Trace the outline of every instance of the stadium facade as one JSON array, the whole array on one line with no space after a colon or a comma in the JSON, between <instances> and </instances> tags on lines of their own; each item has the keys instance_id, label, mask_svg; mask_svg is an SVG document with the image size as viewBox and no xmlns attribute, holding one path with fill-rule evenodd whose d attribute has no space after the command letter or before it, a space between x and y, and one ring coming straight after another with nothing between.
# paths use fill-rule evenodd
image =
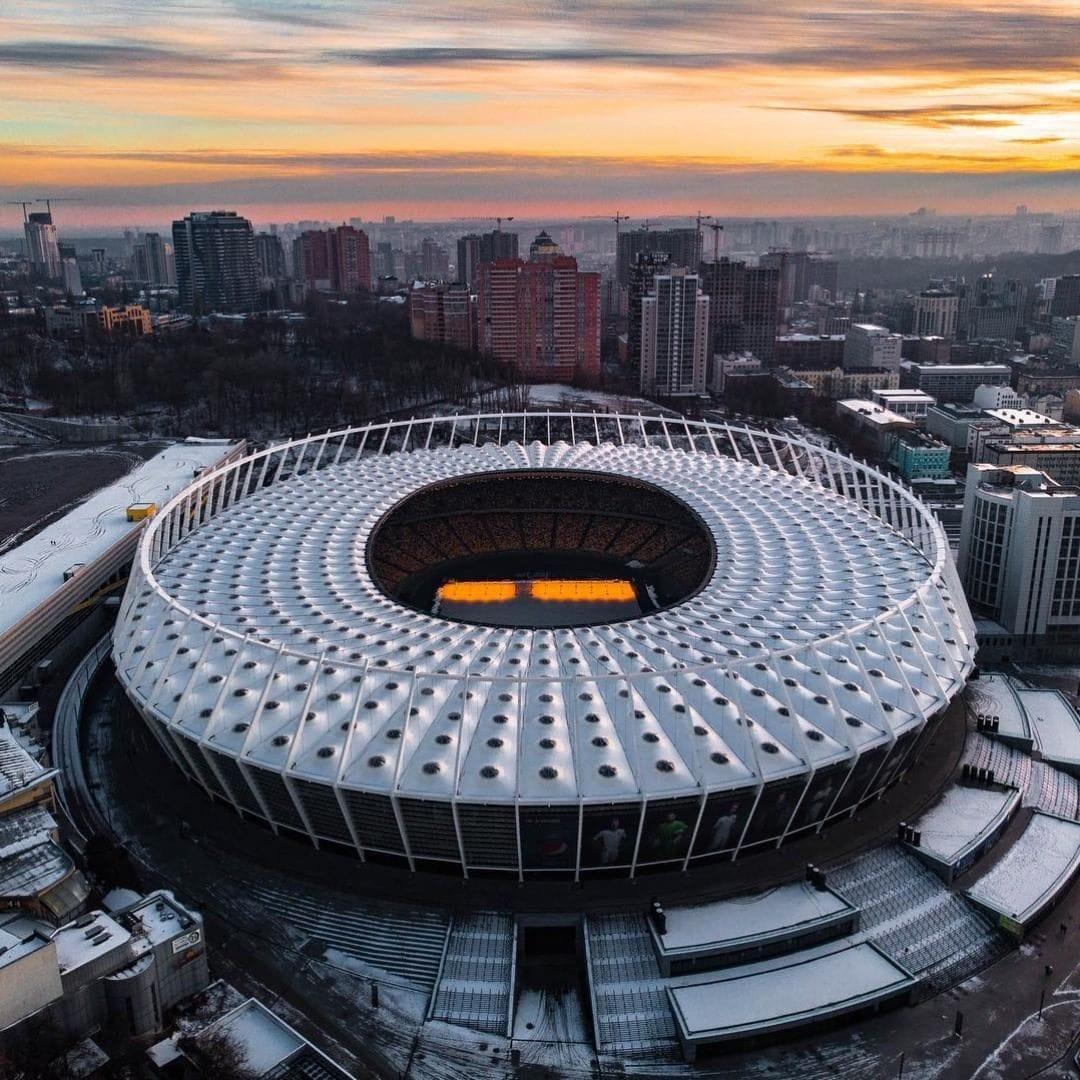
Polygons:
<instances>
[{"instance_id":1,"label":"stadium facade","mask_svg":"<svg viewBox=\"0 0 1080 1080\"><path fill-rule=\"evenodd\" d=\"M629 875L744 857L851 814L901 776L973 668L975 633L942 530L930 511L903 486L867 465L803 440L736 426L613 414L517 413L422 419L354 428L269 447L204 475L159 512L145 531L116 626L113 657L127 693L173 761L215 799L317 845L415 869L537 878ZM637 610L593 620L588 601L559 609L541 625L520 625L493 600L474 621L447 617L436 601L440 584L465 576L491 579L494 566L517 578L541 567L537 580L602 576L632 583Z\"/></svg>"}]
</instances>

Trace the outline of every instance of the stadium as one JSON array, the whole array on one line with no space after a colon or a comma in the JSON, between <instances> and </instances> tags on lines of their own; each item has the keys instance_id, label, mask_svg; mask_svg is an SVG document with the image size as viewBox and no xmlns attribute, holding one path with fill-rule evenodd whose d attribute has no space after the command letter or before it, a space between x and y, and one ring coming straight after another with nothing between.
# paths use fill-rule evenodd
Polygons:
<instances>
[{"instance_id":1,"label":"stadium","mask_svg":"<svg viewBox=\"0 0 1080 1080\"><path fill-rule=\"evenodd\" d=\"M942 530L930 511L902 485L865 464L801 439L730 425L613 414L520 413L441 417L371 425L275 445L204 474L161 510L144 532L114 634L113 657L123 688L171 760L216 801L316 846L418 871L536 881L644 874L747 859L849 817L903 776L974 668L975 633Z\"/></svg>"}]
</instances>

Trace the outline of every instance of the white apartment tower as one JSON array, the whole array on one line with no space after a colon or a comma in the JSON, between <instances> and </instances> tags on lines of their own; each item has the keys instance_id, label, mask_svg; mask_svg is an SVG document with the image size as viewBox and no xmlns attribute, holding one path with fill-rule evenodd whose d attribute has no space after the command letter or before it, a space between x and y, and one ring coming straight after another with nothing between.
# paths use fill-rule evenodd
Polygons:
<instances>
[{"instance_id":1,"label":"white apartment tower","mask_svg":"<svg viewBox=\"0 0 1080 1080\"><path fill-rule=\"evenodd\" d=\"M642 298L640 387L642 392L665 397L700 395L705 393L709 335L709 297L700 291L700 280L698 274L679 268L655 276L650 293Z\"/></svg>"},{"instance_id":2,"label":"white apartment tower","mask_svg":"<svg viewBox=\"0 0 1080 1080\"><path fill-rule=\"evenodd\" d=\"M1009 634L1029 638L1080 626L1080 489L1060 486L1040 471L1023 466L998 467L986 464L969 464L958 558L958 568L973 612L1000 625Z\"/></svg>"}]
</instances>

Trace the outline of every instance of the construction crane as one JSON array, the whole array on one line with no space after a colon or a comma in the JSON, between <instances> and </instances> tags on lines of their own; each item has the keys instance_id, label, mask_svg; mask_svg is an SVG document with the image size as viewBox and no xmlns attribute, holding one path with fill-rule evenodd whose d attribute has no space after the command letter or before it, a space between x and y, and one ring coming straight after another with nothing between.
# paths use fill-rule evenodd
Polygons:
<instances>
[{"instance_id":1,"label":"construction crane","mask_svg":"<svg viewBox=\"0 0 1080 1080\"><path fill-rule=\"evenodd\" d=\"M496 216L495 219L497 223L497 232L501 233L501 226L503 221L512 222L515 218L512 216L508 216L502 217Z\"/></svg>"},{"instance_id":2,"label":"construction crane","mask_svg":"<svg viewBox=\"0 0 1080 1080\"><path fill-rule=\"evenodd\" d=\"M711 220L707 227L713 230L714 236L714 257L713 262L717 264L719 256L719 233L724 230L724 226L717 222Z\"/></svg>"},{"instance_id":3,"label":"construction crane","mask_svg":"<svg viewBox=\"0 0 1080 1080\"><path fill-rule=\"evenodd\" d=\"M22 207L24 216L24 224L28 219L28 214L27 207L33 204L36 200L31 199L29 200L10 200L5 203L5 205L18 205Z\"/></svg>"},{"instance_id":4,"label":"construction crane","mask_svg":"<svg viewBox=\"0 0 1080 1080\"><path fill-rule=\"evenodd\" d=\"M80 202L85 200L78 197L37 197L36 202L44 202L47 208L47 212L51 215L51 202Z\"/></svg>"}]
</instances>

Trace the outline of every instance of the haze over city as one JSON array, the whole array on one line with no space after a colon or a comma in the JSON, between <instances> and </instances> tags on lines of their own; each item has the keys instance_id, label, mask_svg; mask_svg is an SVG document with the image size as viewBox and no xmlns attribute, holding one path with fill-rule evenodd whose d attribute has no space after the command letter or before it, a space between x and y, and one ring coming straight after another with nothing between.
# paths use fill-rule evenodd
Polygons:
<instances>
[{"instance_id":1,"label":"haze over city","mask_svg":"<svg viewBox=\"0 0 1080 1080\"><path fill-rule=\"evenodd\" d=\"M1080 1073L1080 0L0 0L0 1080L904 1080L1009 1080Z\"/></svg>"},{"instance_id":2,"label":"haze over city","mask_svg":"<svg viewBox=\"0 0 1080 1080\"><path fill-rule=\"evenodd\" d=\"M238 206L256 220L394 214L425 219L517 212L594 215L616 204L631 214L693 213L705 202L733 215L897 212L925 204L961 213L1001 212L1019 203L1060 212L1075 206L1080 162L1080 84L1075 63L1080 17L1072 0L1015 3L969 0L942 2L689 0L660 5L644 0L536 3L477 0L446 5L390 0L231 3L37 0L0 10L0 196L16 200L46 189L84 200L64 211L69 227L161 221L203 204Z\"/></svg>"}]
</instances>

